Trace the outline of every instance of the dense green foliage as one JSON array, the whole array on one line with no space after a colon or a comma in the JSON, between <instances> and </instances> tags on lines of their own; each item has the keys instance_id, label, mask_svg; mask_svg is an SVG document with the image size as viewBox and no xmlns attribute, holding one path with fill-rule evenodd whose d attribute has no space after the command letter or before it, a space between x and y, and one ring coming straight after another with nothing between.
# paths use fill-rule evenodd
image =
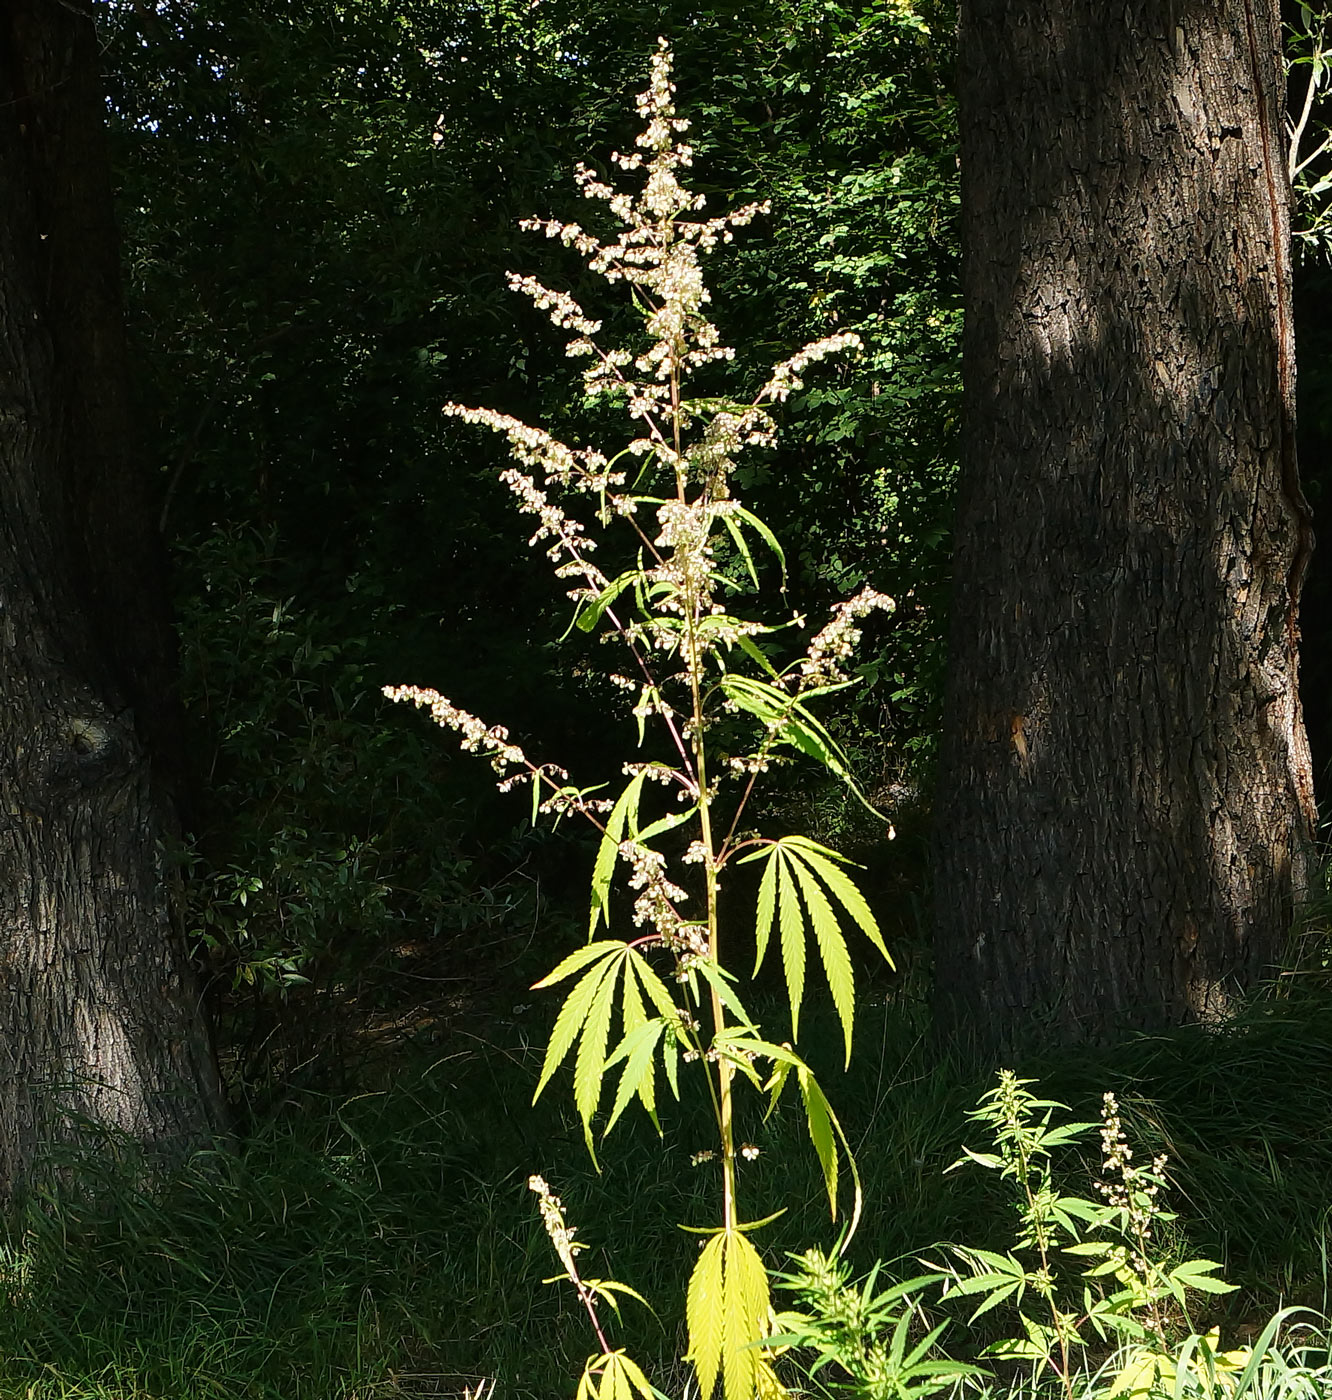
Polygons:
<instances>
[{"instance_id":1,"label":"dense green foliage","mask_svg":"<svg viewBox=\"0 0 1332 1400\"><path fill-rule=\"evenodd\" d=\"M888 804L911 797L933 729L954 448L957 331L955 178L945 10L885 3L790 0L760 14L748 5L416 4L364 0L311 12L280 3L121 8L106 35L147 449L164 474L164 525L177 547L187 698L196 735L195 916L246 975L265 969L338 982L386 949L429 939L444 956L500 903L524 905L533 880L558 881L559 864L525 841L476 783L402 733L385 749L374 692L404 675L448 684L474 713L502 708L518 735L614 772L577 718L577 701L602 693L598 652L546 643L562 603L512 539L509 504L493 479L498 450L438 413L443 401L482 402L580 434L589 425L556 344L533 313L514 322L503 273L515 265L577 288L578 264L555 245L519 248L518 216L558 208L575 158L626 141L625 98L639 80L646 38L673 37L701 139L696 173L707 192L773 198L773 215L718 271L725 332L754 376L786 345L857 329L870 354L792 402L784 447L749 466L743 488L791 545L793 603L813 608L869 580L902 603L842 731ZM479 910L447 870L492 893Z\"/></svg>"}]
</instances>

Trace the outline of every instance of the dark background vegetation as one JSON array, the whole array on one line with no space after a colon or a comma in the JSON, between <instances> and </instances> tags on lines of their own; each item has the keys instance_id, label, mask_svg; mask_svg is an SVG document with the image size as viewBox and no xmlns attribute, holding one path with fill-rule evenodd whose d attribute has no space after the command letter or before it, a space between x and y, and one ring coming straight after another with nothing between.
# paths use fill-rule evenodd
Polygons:
<instances>
[{"instance_id":1,"label":"dark background vegetation","mask_svg":"<svg viewBox=\"0 0 1332 1400\"><path fill-rule=\"evenodd\" d=\"M839 718L839 731L888 809L921 805L937 704L957 389L956 187L947 13L890 4L658 5L580 3L225 5L203 2L123 12L106 33L146 452L163 475L163 525L176 554L185 696L194 738L190 921L215 950L217 974L254 982L397 997L403 975L498 973L507 940L565 898L566 834L533 833L445 739L382 701L383 683L431 684L591 782L615 773L633 748L632 724L608 735L585 724L586 707L611 704L601 652L580 634L560 644L566 604L495 478L503 447L438 411L446 400L493 406L582 441L593 434L555 332L504 286L510 268L595 296L573 255L516 227L528 212L587 217L569 177L575 160L631 145L646 51L659 30L675 43L683 100L695 125L698 183L716 205L771 197L774 212L713 263L716 304L743 385L810 338L855 328L871 346L863 362L823 376L789 406L782 446L742 474L741 490L788 544L791 605L812 611L869 581L901 600L897 618L864 654L866 682ZM839 797L827 793L823 822L842 822Z\"/></svg>"},{"instance_id":2,"label":"dark background vegetation","mask_svg":"<svg viewBox=\"0 0 1332 1400\"><path fill-rule=\"evenodd\" d=\"M135 1186L122 1153L83 1159L80 1193L26 1215L1 1261L12 1300L0 1309L3 1395L453 1395L489 1376L510 1396L563 1394L589 1346L570 1301L539 1282L553 1267L523 1183L544 1170L595 1247L596 1268L665 1301L660 1321L629 1329L641 1352L678 1355L673 1297L689 1257L690 1155L706 1135L685 1110L656 1135L626 1124L596 1177L560 1104L527 1105L551 1009L525 988L580 938L587 859L579 832L534 830L445 735L381 698L382 684L432 685L592 783L632 756L633 726L590 727L615 706L602 651L565 632L566 605L495 479L500 446L438 411L446 400L496 407L578 439L593 434L556 333L503 285L510 268L593 298L572 255L516 228L527 213L584 217L569 171L633 141L632 100L659 32L674 43L681 104L694 123L697 181L717 205L771 197L773 209L712 265L717 315L744 384L805 341L848 328L866 339L866 357L821 376L787 406L781 446L740 477L747 501L787 543L791 606L812 611L868 581L899 600L895 620L868 635L860 685L832 720L898 841L804 773L775 782L770 810L857 855L902 972L872 985L854 1070L834 1095L861 1153L869 1203L859 1257L904 1257L949 1237L980 1244L1006 1224L986 1179L943 1176L983 1081L926 1046L925 853L946 606L958 381L957 188L948 0L712 0L339 0L167 0L114 7L103 27L143 453L161 480L161 526L173 552L189 759L189 837L178 852L182 922L203 963L242 1148L153 1193ZM1332 1141L1332 1026L1316 951L1304 944L1283 998L1264 1000L1231 1029L1137 1041L1119 1052L1020 1066L1090 1117L1101 1088L1121 1090L1135 1132L1172 1153L1186 1247L1221 1261L1244 1290L1230 1311L1236 1326L1286 1300L1321 1301ZM1302 454L1315 509L1332 500L1329 270L1309 259L1298 281ZM829 1232L795 1127L774 1127L752 1179L792 1208L769 1240L774 1256ZM1306 704L1320 777L1332 756L1332 570L1320 554L1310 579L1305 631Z\"/></svg>"}]
</instances>

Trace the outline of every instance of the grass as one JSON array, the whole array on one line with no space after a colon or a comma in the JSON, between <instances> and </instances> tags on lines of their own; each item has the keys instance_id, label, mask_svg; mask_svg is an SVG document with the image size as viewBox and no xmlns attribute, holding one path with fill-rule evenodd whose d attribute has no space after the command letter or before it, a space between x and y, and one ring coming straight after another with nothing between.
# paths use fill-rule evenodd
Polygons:
<instances>
[{"instance_id":1,"label":"grass","mask_svg":"<svg viewBox=\"0 0 1332 1400\"><path fill-rule=\"evenodd\" d=\"M676 1224L708 1220L709 1172L689 1169L689 1154L708 1141L706 1120L672 1113L660 1141L648 1125L624 1122L606 1145L601 1176L589 1166L577 1124L555 1096L529 1107L536 1069L533 1028L509 1017L447 1053L403 1052L378 1086L344 1099L303 1092L254 1128L236 1155L206 1157L154 1193L136 1185L132 1162L110 1142L77 1165L78 1192L34 1203L14 1222L0 1273L0 1400L212 1400L217 1397L295 1400L452 1396L494 1378L498 1396L540 1400L569 1393L591 1341L570 1292L541 1284L556 1267L524 1183L534 1169L547 1175L589 1247L585 1271L634 1285L660 1308L658 1320L627 1310L621 1335L670 1394L683 1393L678 1298L695 1244ZM1325 1304L1332 1158L1332 996L1314 992L1258 1003L1233 1027L1134 1040L1114 1051L1015 1064L1082 1117L1094 1117L1102 1089L1115 1088L1141 1146L1168 1150L1187 1251L1219 1260L1240 1288L1215 1315L1227 1338L1247 1339L1277 1306ZM853 1261L903 1258L945 1239L1001 1244L1011 1216L990 1173L942 1173L970 1133L963 1118L987 1083L970 1069L930 1053L912 1007L880 1002L862 1013L852 1071L827 1082L857 1147L868 1201ZM834 1239L819 1174L795 1118L742 1129L765 1149L742 1182L751 1217L787 1209L760 1238L772 1254Z\"/></svg>"}]
</instances>

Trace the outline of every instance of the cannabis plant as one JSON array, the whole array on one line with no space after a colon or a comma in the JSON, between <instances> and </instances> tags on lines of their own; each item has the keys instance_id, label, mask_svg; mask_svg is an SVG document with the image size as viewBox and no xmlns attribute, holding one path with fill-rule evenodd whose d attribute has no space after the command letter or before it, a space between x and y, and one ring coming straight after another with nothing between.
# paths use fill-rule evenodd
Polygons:
<instances>
[{"instance_id":1,"label":"cannabis plant","mask_svg":"<svg viewBox=\"0 0 1332 1400\"><path fill-rule=\"evenodd\" d=\"M1029 1081L1005 1070L969 1117L990 1130L994 1150L970 1151L951 1170L969 1162L997 1172L1013 1186L1018 1224L1012 1248L1004 1253L969 1247L954 1248L962 1268L954 1275L951 1296L980 1299L969 1321L1000 1308L1014 1315L1020 1331L990 1345L987 1355L1031 1361L1037 1373L1057 1377L1067 1400L1074 1400L1074 1376L1085 1367L1089 1330L1099 1342L1125 1342L1127 1359L1111 1395L1134 1387L1175 1364L1164 1306L1171 1305L1186 1319L1190 1293L1221 1294L1234 1289L1214 1275L1220 1265L1208 1260L1173 1261L1160 1229L1176 1219L1160 1200L1168 1158L1160 1153L1147 1166L1135 1163L1113 1092L1104 1094L1100 1123L1056 1121L1065 1105L1033 1095ZM1079 1142L1099 1127L1101 1159L1095 1199L1062 1190L1053 1171L1054 1154ZM1204 1353L1217 1341L1200 1338Z\"/></svg>"},{"instance_id":2,"label":"cannabis plant","mask_svg":"<svg viewBox=\"0 0 1332 1400\"><path fill-rule=\"evenodd\" d=\"M853 1175L852 1229L860 1191L843 1129L796 1044L812 958L822 967L850 1060L855 991L848 933L855 928L888 960L879 926L840 854L801 835L763 835L752 827L751 801L763 773L795 756L813 759L856 790L844 753L815 714L815 703L853 683L848 667L864 618L894 604L870 587L837 607L791 662L780 660L784 638L805 628L804 618L741 611L742 599L760 592L762 555L785 572L781 543L735 495L736 459L775 441L774 407L803 386L801 376L819 359L860 346L854 334L832 335L783 360L750 398L693 391L695 376L734 357L709 317L701 260L768 207L757 203L713 217L681 181L692 159L674 103L670 48L660 40L637 110L646 123L634 151L611 157L619 173L643 179L637 193L618 190L581 164L575 176L584 196L605 206L620 230L606 242L576 223L530 218L523 225L577 250L594 273L627 289L645 332L633 348L603 346L600 325L569 295L521 275L509 280L569 336L568 355L585 360L584 395L622 407L628 428L611 447L573 447L505 413L450 404L446 412L507 437L514 463L502 474L574 604L573 625L618 641L624 663L614 676L643 746L653 725L666 755L628 763L618 795L578 785L556 764L531 760L505 729L466 713L433 689L390 687L389 698L415 703L494 765L502 790L529 789L534 818L578 816L601 832L592 873L587 942L559 962L537 987L569 987L546 1049L537 1095L572 1061L572 1092L590 1153L634 1101L656 1122L662 1081L677 1097L686 1071L696 1076L714 1114L719 1219L706 1236L686 1292L689 1351L704 1400L722 1383L725 1400L780 1393L772 1364L769 1277L751 1236L761 1223L742 1207L741 1164L758 1150L738 1137L736 1099L742 1089L763 1097L770 1113L790 1085L798 1092L835 1218L843 1163ZM789 1005L789 1039L769 1037L747 1008L733 960L735 931L723 928L718 891L735 866L758 867L754 972L779 949ZM578 1394L612 1400L654 1393L640 1369L605 1340L597 1310L624 1288L581 1279L561 1207L542 1179L533 1178L551 1240L588 1313L601 1349L588 1360ZM597 542L614 527L627 534L637 562L611 577L597 565ZM611 907L617 873L628 883L629 908Z\"/></svg>"}]
</instances>

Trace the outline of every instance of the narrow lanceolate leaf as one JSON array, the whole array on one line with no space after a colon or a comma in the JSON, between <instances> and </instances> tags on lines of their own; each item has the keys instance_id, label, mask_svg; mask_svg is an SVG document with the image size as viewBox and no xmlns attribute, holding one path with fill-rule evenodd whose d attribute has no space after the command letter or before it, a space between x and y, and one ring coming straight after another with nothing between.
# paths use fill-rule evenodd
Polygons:
<instances>
[{"instance_id":1,"label":"narrow lanceolate leaf","mask_svg":"<svg viewBox=\"0 0 1332 1400\"><path fill-rule=\"evenodd\" d=\"M845 753L824 727L801 701L831 689L826 686L797 699L778 686L749 677L731 674L723 677L720 684L728 699L760 720L774 736L776 742L791 746L813 758L840 779L864 805L874 810L851 776Z\"/></svg>"},{"instance_id":2,"label":"narrow lanceolate leaf","mask_svg":"<svg viewBox=\"0 0 1332 1400\"><path fill-rule=\"evenodd\" d=\"M835 852L805 837L787 837L784 844L792 847L815 872L837 901L871 941L891 967L896 967L886 947L876 920L859 888L836 862L844 859Z\"/></svg>"},{"instance_id":3,"label":"narrow lanceolate leaf","mask_svg":"<svg viewBox=\"0 0 1332 1400\"><path fill-rule=\"evenodd\" d=\"M741 649L746 654L769 675L775 678L779 678L779 674L772 662L750 636L741 635L736 637L736 643Z\"/></svg>"},{"instance_id":4,"label":"narrow lanceolate leaf","mask_svg":"<svg viewBox=\"0 0 1332 1400\"><path fill-rule=\"evenodd\" d=\"M752 1400L757 1391L762 1357L760 1346L770 1311L767 1273L757 1252L747 1236L736 1230L727 1234L724 1285L724 1328L723 1371L725 1400Z\"/></svg>"},{"instance_id":5,"label":"narrow lanceolate leaf","mask_svg":"<svg viewBox=\"0 0 1332 1400\"><path fill-rule=\"evenodd\" d=\"M604 1071L615 989L621 964L617 959L608 969L597 988L589 1006L575 1061L574 1082L575 1104L582 1122L589 1152L595 1162L591 1123L600 1100L604 1078Z\"/></svg>"},{"instance_id":6,"label":"narrow lanceolate leaf","mask_svg":"<svg viewBox=\"0 0 1332 1400\"><path fill-rule=\"evenodd\" d=\"M854 1014L854 974L842 930L823 890L802 860L793 855L791 862L807 907L832 997L843 1031L846 1065L850 1062Z\"/></svg>"},{"instance_id":7,"label":"narrow lanceolate leaf","mask_svg":"<svg viewBox=\"0 0 1332 1400\"><path fill-rule=\"evenodd\" d=\"M743 560L755 590L759 589L760 583L749 548L737 523L728 516L723 516L722 520L731 538Z\"/></svg>"},{"instance_id":8,"label":"narrow lanceolate leaf","mask_svg":"<svg viewBox=\"0 0 1332 1400\"><path fill-rule=\"evenodd\" d=\"M678 812L669 814L656 820L634 834L634 839L641 844L647 844L661 834L677 828L692 819L698 810L697 804Z\"/></svg>"},{"instance_id":9,"label":"narrow lanceolate leaf","mask_svg":"<svg viewBox=\"0 0 1332 1400\"><path fill-rule=\"evenodd\" d=\"M686 1302L686 1317L689 1345L689 1356L697 1375L701 1400L710 1400L721 1368L725 1332L723 1284L726 1238L725 1232L713 1236L703 1248L690 1278Z\"/></svg>"},{"instance_id":10,"label":"narrow lanceolate leaf","mask_svg":"<svg viewBox=\"0 0 1332 1400\"><path fill-rule=\"evenodd\" d=\"M735 979L715 962L700 958L694 965L694 970L716 993L723 1006L730 1012L740 1027L750 1031L757 1031L755 1024L730 984Z\"/></svg>"},{"instance_id":11,"label":"narrow lanceolate leaf","mask_svg":"<svg viewBox=\"0 0 1332 1400\"><path fill-rule=\"evenodd\" d=\"M764 872L760 883L757 902L755 931L756 947L754 974L758 973L766 952L775 915L775 909L779 853L780 847L775 843L767 849Z\"/></svg>"},{"instance_id":12,"label":"narrow lanceolate leaf","mask_svg":"<svg viewBox=\"0 0 1332 1400\"><path fill-rule=\"evenodd\" d=\"M644 1400L654 1400L658 1395L639 1366L630 1358L622 1352L616 1352L620 1368L633 1390Z\"/></svg>"},{"instance_id":13,"label":"narrow lanceolate leaf","mask_svg":"<svg viewBox=\"0 0 1332 1400\"><path fill-rule=\"evenodd\" d=\"M585 972L565 1001L559 1013L547 1047L540 1077L533 1098L534 1103L554 1073L563 1062L585 1025L593 1001L602 983L608 979L613 983L613 968L618 964L617 953L623 954L625 944L607 940L579 951L584 954L592 954L594 948L599 950L593 955L599 960ZM592 961L587 956L583 962Z\"/></svg>"},{"instance_id":14,"label":"narrow lanceolate leaf","mask_svg":"<svg viewBox=\"0 0 1332 1400\"><path fill-rule=\"evenodd\" d=\"M634 973L632 957L626 957L627 966L623 984L622 999L622 1022L623 1032L626 1037L648 1020L639 986L638 980Z\"/></svg>"},{"instance_id":15,"label":"narrow lanceolate leaf","mask_svg":"<svg viewBox=\"0 0 1332 1400\"><path fill-rule=\"evenodd\" d=\"M662 1042L662 1058L665 1075L673 1097L679 1102L679 1080L678 1076L680 1035L678 1021L668 1024Z\"/></svg>"},{"instance_id":16,"label":"narrow lanceolate leaf","mask_svg":"<svg viewBox=\"0 0 1332 1400\"><path fill-rule=\"evenodd\" d=\"M665 1029L665 1023L658 1018L641 1024L628 1034L606 1062L605 1068L609 1069L623 1059L626 1066L621 1076L611 1114L602 1135L607 1136L633 1096L637 1094L659 1132L655 1109L655 1077L654 1058L657 1045Z\"/></svg>"},{"instance_id":17,"label":"narrow lanceolate leaf","mask_svg":"<svg viewBox=\"0 0 1332 1400\"><path fill-rule=\"evenodd\" d=\"M638 571L632 571L621 575L606 586L596 598L587 601L575 617L574 622L579 629L589 633L595 630L607 608L628 588L636 585L642 580L642 574Z\"/></svg>"},{"instance_id":18,"label":"narrow lanceolate leaf","mask_svg":"<svg viewBox=\"0 0 1332 1400\"><path fill-rule=\"evenodd\" d=\"M808 1070L802 1069L797 1071L805 1109L809 1134L823 1173L830 1204L831 1217L835 1220L837 1212L838 1154L830 1106L813 1076Z\"/></svg>"},{"instance_id":19,"label":"narrow lanceolate leaf","mask_svg":"<svg viewBox=\"0 0 1332 1400\"><path fill-rule=\"evenodd\" d=\"M805 1062L787 1046L781 1046L746 1034L738 1029L731 1029L714 1037L714 1046L728 1049L747 1056L767 1058L775 1064L785 1065L789 1068L805 1068Z\"/></svg>"},{"instance_id":20,"label":"narrow lanceolate leaf","mask_svg":"<svg viewBox=\"0 0 1332 1400\"><path fill-rule=\"evenodd\" d=\"M623 1367L623 1354L618 1352L609 1354L607 1361L607 1371L603 1382L600 1400L632 1400L632 1393L627 1374Z\"/></svg>"},{"instance_id":21,"label":"narrow lanceolate leaf","mask_svg":"<svg viewBox=\"0 0 1332 1400\"><path fill-rule=\"evenodd\" d=\"M735 518L754 529L778 560L782 570L783 586L785 585L786 563L784 552L778 539L765 522L744 507L738 507L733 513Z\"/></svg>"},{"instance_id":22,"label":"narrow lanceolate leaf","mask_svg":"<svg viewBox=\"0 0 1332 1400\"><path fill-rule=\"evenodd\" d=\"M798 1036L798 1021L804 990L805 958L805 939L804 918L794 878L791 873L784 853L778 850L778 914L785 976L791 1010L793 1039Z\"/></svg>"},{"instance_id":23,"label":"narrow lanceolate leaf","mask_svg":"<svg viewBox=\"0 0 1332 1400\"><path fill-rule=\"evenodd\" d=\"M844 1157L852 1178L853 1188L853 1208L844 1239L848 1241L855 1233L861 1213L863 1194L856 1161L844 1131L811 1071L801 1067L796 1072L803 1097L811 1139L824 1171L825 1181L829 1194L832 1219L837 1218L838 1157Z\"/></svg>"},{"instance_id":24,"label":"narrow lanceolate leaf","mask_svg":"<svg viewBox=\"0 0 1332 1400\"><path fill-rule=\"evenodd\" d=\"M637 812L646 770L640 770L631 780L619 797L607 819L594 865L591 888L591 904L588 937L592 938L602 917L608 917L609 892L620 845L624 838L627 822L637 826Z\"/></svg>"},{"instance_id":25,"label":"narrow lanceolate leaf","mask_svg":"<svg viewBox=\"0 0 1332 1400\"><path fill-rule=\"evenodd\" d=\"M630 964L646 993L660 1015L670 1022L676 1021L680 1013L665 983L637 949L630 948L628 956Z\"/></svg>"},{"instance_id":26,"label":"narrow lanceolate leaf","mask_svg":"<svg viewBox=\"0 0 1332 1400\"><path fill-rule=\"evenodd\" d=\"M551 973L533 985L532 990L545 989L565 979L588 964L604 956L609 950L623 951L626 945L621 940L601 940L584 946L564 958Z\"/></svg>"},{"instance_id":27,"label":"narrow lanceolate leaf","mask_svg":"<svg viewBox=\"0 0 1332 1400\"><path fill-rule=\"evenodd\" d=\"M575 1400L597 1400L598 1392L596 1386L602 1355L596 1354L588 1358L577 1388Z\"/></svg>"}]
</instances>

